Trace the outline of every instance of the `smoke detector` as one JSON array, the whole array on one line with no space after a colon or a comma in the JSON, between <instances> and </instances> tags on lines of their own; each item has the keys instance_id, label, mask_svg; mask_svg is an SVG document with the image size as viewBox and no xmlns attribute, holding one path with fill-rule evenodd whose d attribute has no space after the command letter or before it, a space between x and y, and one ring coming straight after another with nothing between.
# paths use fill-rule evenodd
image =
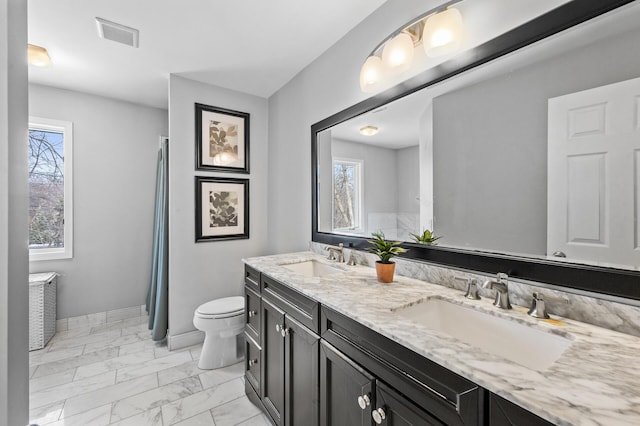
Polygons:
<instances>
[{"instance_id":1,"label":"smoke detector","mask_svg":"<svg viewBox=\"0 0 640 426\"><path fill-rule=\"evenodd\" d=\"M97 28L99 37L105 39L127 45L135 48L139 48L139 30L100 18L96 17Z\"/></svg>"}]
</instances>

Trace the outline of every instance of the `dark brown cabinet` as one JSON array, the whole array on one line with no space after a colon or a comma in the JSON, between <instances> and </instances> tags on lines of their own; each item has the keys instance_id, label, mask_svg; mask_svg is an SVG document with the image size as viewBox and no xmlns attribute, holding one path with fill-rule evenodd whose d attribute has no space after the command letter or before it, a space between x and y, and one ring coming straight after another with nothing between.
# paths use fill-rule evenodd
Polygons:
<instances>
[{"instance_id":1,"label":"dark brown cabinet","mask_svg":"<svg viewBox=\"0 0 640 426\"><path fill-rule=\"evenodd\" d=\"M420 426L429 425L546 426L552 424L506 400L344 315L326 307L288 286L247 266L245 270L246 326L245 389L249 398L262 407L275 426L374 426L378 424L389 426Z\"/></svg>"},{"instance_id":2,"label":"dark brown cabinet","mask_svg":"<svg viewBox=\"0 0 640 426\"><path fill-rule=\"evenodd\" d=\"M372 422L371 412L375 397L374 392L375 378L343 354L338 351L330 345L323 341L320 345L320 385L321 389L320 404L320 423L324 426L370 426Z\"/></svg>"},{"instance_id":3,"label":"dark brown cabinet","mask_svg":"<svg viewBox=\"0 0 640 426\"><path fill-rule=\"evenodd\" d=\"M512 403L494 394L490 394L489 424L492 426L552 426L554 425L515 404Z\"/></svg>"},{"instance_id":4,"label":"dark brown cabinet","mask_svg":"<svg viewBox=\"0 0 640 426\"><path fill-rule=\"evenodd\" d=\"M260 293L256 293L247 285L244 290L249 310L260 310L252 318L248 318L245 333L248 351L254 350L259 346L254 343L253 335L257 334L255 341L260 343L260 359L251 358L252 368L247 362L245 376L252 387L247 389L252 399L260 402L274 424L278 426L303 425L317 426L319 417L318 381L319 377L318 368L319 336L306 326L317 324L318 320L313 316L318 304L291 290L284 288L282 284L267 277L260 277ZM261 377L259 381L255 379L257 370Z\"/></svg>"},{"instance_id":5,"label":"dark brown cabinet","mask_svg":"<svg viewBox=\"0 0 640 426\"><path fill-rule=\"evenodd\" d=\"M444 423L442 423L412 402L382 382L376 381L376 403L371 413L375 424L382 424L390 426L444 426Z\"/></svg>"}]
</instances>

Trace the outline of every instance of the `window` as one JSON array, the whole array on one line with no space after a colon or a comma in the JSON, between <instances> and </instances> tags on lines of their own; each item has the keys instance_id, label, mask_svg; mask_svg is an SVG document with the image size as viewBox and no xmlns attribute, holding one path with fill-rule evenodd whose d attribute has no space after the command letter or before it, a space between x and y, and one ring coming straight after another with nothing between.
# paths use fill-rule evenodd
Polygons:
<instances>
[{"instance_id":1,"label":"window","mask_svg":"<svg viewBox=\"0 0 640 426\"><path fill-rule=\"evenodd\" d=\"M362 195L361 181L362 167L362 161L358 160L333 159L333 230L359 230L362 225L361 217Z\"/></svg>"},{"instance_id":2,"label":"window","mask_svg":"<svg viewBox=\"0 0 640 426\"><path fill-rule=\"evenodd\" d=\"M54 120L30 117L28 141L29 169L29 254L30 261L72 258L72 212L72 123Z\"/></svg>"}]
</instances>

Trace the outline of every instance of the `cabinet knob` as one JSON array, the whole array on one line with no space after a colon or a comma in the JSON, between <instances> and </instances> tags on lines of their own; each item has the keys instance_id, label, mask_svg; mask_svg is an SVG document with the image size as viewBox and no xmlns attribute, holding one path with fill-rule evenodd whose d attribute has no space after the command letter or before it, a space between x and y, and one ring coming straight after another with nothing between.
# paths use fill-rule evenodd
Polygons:
<instances>
[{"instance_id":1,"label":"cabinet knob","mask_svg":"<svg viewBox=\"0 0 640 426\"><path fill-rule=\"evenodd\" d=\"M376 410L372 411L372 417L375 423L378 424L382 424L383 420L386 418L386 414L383 408L379 408Z\"/></svg>"},{"instance_id":2,"label":"cabinet knob","mask_svg":"<svg viewBox=\"0 0 640 426\"><path fill-rule=\"evenodd\" d=\"M252 367L258 363L258 359L250 359L248 362L249 367Z\"/></svg>"},{"instance_id":3,"label":"cabinet knob","mask_svg":"<svg viewBox=\"0 0 640 426\"><path fill-rule=\"evenodd\" d=\"M282 326L280 332L282 337L284 338L289 335L289 329Z\"/></svg>"},{"instance_id":4,"label":"cabinet knob","mask_svg":"<svg viewBox=\"0 0 640 426\"><path fill-rule=\"evenodd\" d=\"M367 406L369 406L371 401L368 394L366 394L358 397L357 402L358 400L358 404L362 410L365 410Z\"/></svg>"},{"instance_id":5,"label":"cabinet knob","mask_svg":"<svg viewBox=\"0 0 640 426\"><path fill-rule=\"evenodd\" d=\"M282 327L278 324L276 324L275 327L276 332L280 332L281 328Z\"/></svg>"},{"instance_id":6,"label":"cabinet knob","mask_svg":"<svg viewBox=\"0 0 640 426\"><path fill-rule=\"evenodd\" d=\"M248 311L248 315L249 317L253 317L257 316L257 311L251 310Z\"/></svg>"}]
</instances>

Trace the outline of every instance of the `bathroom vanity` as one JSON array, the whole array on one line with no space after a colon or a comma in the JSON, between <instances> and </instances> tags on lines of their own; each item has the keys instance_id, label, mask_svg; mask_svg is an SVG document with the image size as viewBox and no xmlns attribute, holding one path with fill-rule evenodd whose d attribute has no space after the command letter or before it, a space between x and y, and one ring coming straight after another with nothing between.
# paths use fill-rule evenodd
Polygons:
<instances>
[{"instance_id":1,"label":"bathroom vanity","mask_svg":"<svg viewBox=\"0 0 640 426\"><path fill-rule=\"evenodd\" d=\"M640 421L638 356L640 349L640 338L562 318L546 321L528 317L526 309L498 310L487 297L477 301L465 299L461 291L400 276L390 285L378 283L373 268L335 263L311 251L245 259L246 332L246 394L262 407L276 425L425 425L523 425L636 424ZM437 304L452 305L463 323L456 326L467 327L481 339L476 345L468 343L465 336L435 327L411 312L418 309L431 314L439 309ZM509 335L511 326L521 335L533 331L534 346L521 354L510 353L511 348L526 344L515 340L513 345L482 346L482 339L491 340L495 334ZM472 321L465 311L480 317ZM558 349L554 338L566 345Z\"/></svg>"}]
</instances>

